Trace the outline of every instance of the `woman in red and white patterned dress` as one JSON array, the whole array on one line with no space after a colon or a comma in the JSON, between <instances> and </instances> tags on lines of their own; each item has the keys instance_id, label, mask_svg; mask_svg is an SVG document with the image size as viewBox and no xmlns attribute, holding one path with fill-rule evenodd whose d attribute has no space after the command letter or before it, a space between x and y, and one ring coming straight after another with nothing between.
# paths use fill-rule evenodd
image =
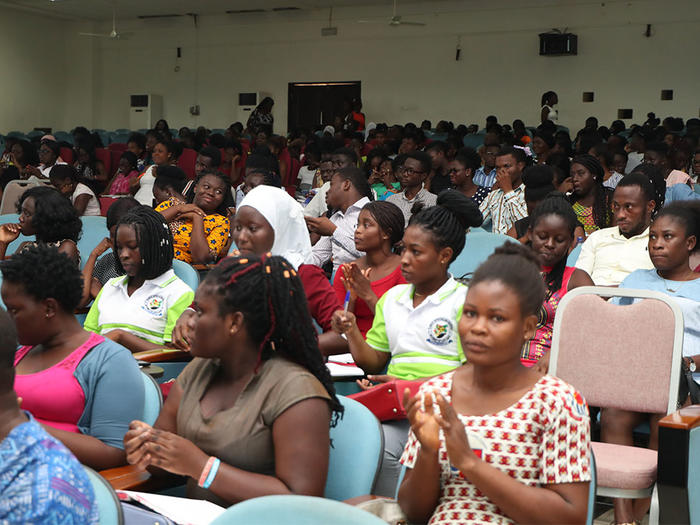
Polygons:
<instances>
[{"instance_id":1,"label":"woman in red and white patterned dress","mask_svg":"<svg viewBox=\"0 0 700 525\"><path fill-rule=\"evenodd\" d=\"M590 448L589 419L586 403L575 389L561 380L521 365L519 355L524 341L532 337L537 325L537 311L546 295L537 260L528 248L509 243L497 250L475 273L470 285L459 326L461 340L468 364L424 383L416 396L411 399L407 391L404 400L412 430L401 461L408 469L399 491L398 501L409 520L437 525L477 523L585 523L590 475L589 452Z\"/></svg>"}]
</instances>

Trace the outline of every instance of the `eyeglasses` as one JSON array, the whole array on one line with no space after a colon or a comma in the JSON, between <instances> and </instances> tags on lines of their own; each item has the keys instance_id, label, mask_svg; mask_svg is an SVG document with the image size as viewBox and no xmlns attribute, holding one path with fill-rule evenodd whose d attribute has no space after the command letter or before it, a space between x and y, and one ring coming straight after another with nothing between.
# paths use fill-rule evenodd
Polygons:
<instances>
[{"instance_id":1,"label":"eyeglasses","mask_svg":"<svg viewBox=\"0 0 700 525\"><path fill-rule=\"evenodd\" d=\"M408 167L402 167L398 170L402 173L409 175L417 174L421 174L425 173L424 171L416 170L412 168Z\"/></svg>"}]
</instances>

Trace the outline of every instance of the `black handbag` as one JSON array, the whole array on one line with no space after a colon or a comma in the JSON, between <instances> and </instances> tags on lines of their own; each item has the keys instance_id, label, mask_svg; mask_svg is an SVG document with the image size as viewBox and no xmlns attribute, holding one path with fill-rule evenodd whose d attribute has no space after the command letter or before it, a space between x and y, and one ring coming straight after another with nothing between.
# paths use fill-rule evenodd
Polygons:
<instances>
[{"instance_id":1,"label":"black handbag","mask_svg":"<svg viewBox=\"0 0 700 525\"><path fill-rule=\"evenodd\" d=\"M679 390L678 403L679 407L683 406L688 398L689 396L691 404L700 404L700 385L693 379L693 374L689 369L684 358L681 359L681 369Z\"/></svg>"}]
</instances>

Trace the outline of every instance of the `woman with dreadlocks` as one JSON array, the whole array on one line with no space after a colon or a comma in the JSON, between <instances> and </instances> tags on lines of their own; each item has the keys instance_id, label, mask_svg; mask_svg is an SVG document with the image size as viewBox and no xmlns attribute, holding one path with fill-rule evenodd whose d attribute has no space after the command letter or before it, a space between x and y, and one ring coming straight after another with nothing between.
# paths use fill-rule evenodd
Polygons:
<instances>
[{"instance_id":1,"label":"woman with dreadlocks","mask_svg":"<svg viewBox=\"0 0 700 525\"><path fill-rule=\"evenodd\" d=\"M172 271L173 249L172 235L162 216L149 207L139 205L123 216L117 225L115 235L116 268L121 275L108 281L99 292L85 320L84 328L104 336L135 352L164 348L169 345L176 320L191 303L195 293Z\"/></svg>"},{"instance_id":2,"label":"woman with dreadlocks","mask_svg":"<svg viewBox=\"0 0 700 525\"><path fill-rule=\"evenodd\" d=\"M273 494L298 494L319 496L323 495L329 458L329 428L343 411L318 348L318 342L308 309L304 290L296 271L283 257L269 255L226 258L209 273L196 292L194 307L197 314L189 320L192 330L191 352L194 358L177 379L154 426L135 420L124 438L129 463L149 468L154 474L160 470L188 477L187 496L200 499L204 498L226 506L246 499Z\"/></svg>"},{"instance_id":3,"label":"woman with dreadlocks","mask_svg":"<svg viewBox=\"0 0 700 525\"><path fill-rule=\"evenodd\" d=\"M579 221L584 228L586 236L594 231L612 226L612 214L611 210L612 190L603 186L604 178L604 169L598 160L591 155L583 154L575 157L572 161L570 171L574 191L569 196L569 200Z\"/></svg>"}]
</instances>

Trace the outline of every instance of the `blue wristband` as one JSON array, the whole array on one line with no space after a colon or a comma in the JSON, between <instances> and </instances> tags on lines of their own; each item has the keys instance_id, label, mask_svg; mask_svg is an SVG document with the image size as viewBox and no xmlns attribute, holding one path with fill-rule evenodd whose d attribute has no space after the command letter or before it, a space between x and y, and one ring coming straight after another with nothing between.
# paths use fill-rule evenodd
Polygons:
<instances>
[{"instance_id":1,"label":"blue wristband","mask_svg":"<svg viewBox=\"0 0 700 525\"><path fill-rule=\"evenodd\" d=\"M208 489L210 487L214 480L220 466L221 461L216 457L211 468L207 477L203 485L201 486L205 489Z\"/></svg>"}]
</instances>

